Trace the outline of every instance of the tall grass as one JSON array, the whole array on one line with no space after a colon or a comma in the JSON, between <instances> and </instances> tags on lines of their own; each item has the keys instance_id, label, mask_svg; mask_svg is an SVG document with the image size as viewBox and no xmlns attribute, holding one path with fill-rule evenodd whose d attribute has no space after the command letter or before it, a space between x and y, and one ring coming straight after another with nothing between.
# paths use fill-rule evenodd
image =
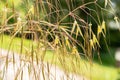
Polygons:
<instances>
[{"instance_id":1,"label":"tall grass","mask_svg":"<svg viewBox=\"0 0 120 80\"><path fill-rule=\"evenodd\" d=\"M1 45L0 43L1 47L4 41L4 34L7 34L12 37L10 37L8 48L8 54L6 55L5 66L3 73L2 71L3 77L1 78L4 78L6 72L9 65L10 60L9 59L9 55L13 55L12 62L15 67L16 65L16 60L14 56L15 55L13 51L13 54L9 54L12 47L10 46L15 43L14 42L14 38L16 37L20 37L20 41L18 46L14 45L20 48L16 51L20 54L20 61L18 69L16 74L15 75L15 80L16 80L21 76L20 80L21 79L22 79L24 72L24 66L27 66L28 72L31 75L33 75L35 80L40 80L39 74L40 73L36 71L40 69L42 70L42 74L43 80L45 80L46 79L44 71L44 63L46 53L48 49L52 50L54 55L53 54L53 59L52 62L59 60L66 72L66 76L68 75L67 70L69 73L67 64L64 64L68 61L67 58L70 55L76 56L76 59L80 59L82 55L86 57L88 61L92 64L93 53L94 51L98 51L98 56L99 54L99 48L101 48L99 41L102 35L105 39L106 33L106 22L104 18L104 14L102 14L104 11L108 11L106 7L111 7L111 1L105 0L105 7L101 5L96 1L90 1L78 0L78 2L75 0L44 0L16 0L18 1L12 0L9 0L5 1L1 1L0 10L0 27ZM77 72L75 66L81 66L76 62L75 64L73 59L70 60L73 65L70 66L73 70L75 74ZM24 40L25 39L30 39L30 46L25 47ZM115 20L118 25L118 19L115 15ZM47 65L48 71L49 73L49 65ZM98 13L100 12L97 10L101 10L102 13ZM41 64L41 68L37 67ZM54 59L55 55L58 57ZM102 15L102 19L101 20L101 15ZM92 24L96 24L97 25L92 25ZM95 8L92 7L95 6ZM49 74L48 77L49 79Z\"/></svg>"}]
</instances>

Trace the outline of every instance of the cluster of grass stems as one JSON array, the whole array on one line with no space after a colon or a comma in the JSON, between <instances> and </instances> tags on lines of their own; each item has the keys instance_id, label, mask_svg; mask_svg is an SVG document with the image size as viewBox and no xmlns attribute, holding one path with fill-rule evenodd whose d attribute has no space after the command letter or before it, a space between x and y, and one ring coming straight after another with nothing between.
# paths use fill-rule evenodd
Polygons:
<instances>
[{"instance_id":1,"label":"cluster of grass stems","mask_svg":"<svg viewBox=\"0 0 120 80\"><path fill-rule=\"evenodd\" d=\"M90 66L92 64L93 52L94 51L98 51L98 56L99 54L99 50L100 46L99 41L102 35L105 39L106 33L106 24L104 19L101 20L97 10L98 7L102 11L110 12L105 9L107 8L102 7L95 1L89 1L86 3L82 0L80 1L80 5L78 5L74 2L77 0L63 0L62 4L62 0L7 0L5 1L0 1L1 5L0 6L0 37L1 41L0 48L4 48L8 50L8 54L10 50L11 51L19 53L20 56L24 55L27 57L20 57L21 62L23 61L27 63L28 61L33 69L35 69L33 65L35 61L38 64L36 66L43 62L48 62L52 64L53 63L59 65L61 65L66 73L70 71L70 72L79 73L82 75L82 71L84 72L81 67L84 63L81 64L82 60L81 61L81 56L83 56L90 62ZM14 54L10 54L6 56L5 67L7 69L9 65L9 61L8 57L9 55L13 55L12 63L13 62L14 64ZM90 19L86 20L79 15L79 11L81 11L85 13ZM111 7L111 1L109 0L105 0L105 7ZM23 72L21 68L16 75L15 78L17 80L18 75L22 75ZM39 80L36 70L34 70L35 75L34 73L34 75L36 80L38 79ZM10 37L9 41L5 41L6 35L9 35ZM96 9L92 9L91 7L88 7L92 5L96 7ZM118 25L118 19L119 18L115 17L115 20ZM98 25L93 27L93 26L91 21ZM63 2L66 6L67 8L62 7ZM81 71L81 72L76 70L78 66ZM44 68L41 68L43 72L43 78L44 76ZM18 41L15 41L16 37L19 37ZM85 9L89 9L88 13ZM89 65L84 65L85 68ZM49 60L49 57L53 59ZM48 70L49 72L49 68L48 66ZM29 40L25 40L28 39L29 37ZM51 54L48 56L46 55ZM78 48L79 46L80 50ZM19 67L22 68L22 66ZM93 28L96 27L95 29ZM6 72L1 72L4 73Z\"/></svg>"}]
</instances>

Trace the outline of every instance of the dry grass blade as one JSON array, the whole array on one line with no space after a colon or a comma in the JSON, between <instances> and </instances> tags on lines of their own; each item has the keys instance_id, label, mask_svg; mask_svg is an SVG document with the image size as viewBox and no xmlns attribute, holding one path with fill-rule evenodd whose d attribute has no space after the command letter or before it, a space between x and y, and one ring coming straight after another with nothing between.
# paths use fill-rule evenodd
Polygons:
<instances>
[{"instance_id":1,"label":"dry grass blade","mask_svg":"<svg viewBox=\"0 0 120 80\"><path fill-rule=\"evenodd\" d=\"M102 33L102 29L100 25L98 25L97 34L98 39L100 37L98 36Z\"/></svg>"},{"instance_id":2,"label":"dry grass blade","mask_svg":"<svg viewBox=\"0 0 120 80\"><path fill-rule=\"evenodd\" d=\"M5 68L7 72L9 61L9 54L7 54L5 67Z\"/></svg>"},{"instance_id":3,"label":"dry grass blade","mask_svg":"<svg viewBox=\"0 0 120 80\"><path fill-rule=\"evenodd\" d=\"M50 78L50 66L48 62L47 63L47 68L48 76L46 77Z\"/></svg>"},{"instance_id":4,"label":"dry grass blade","mask_svg":"<svg viewBox=\"0 0 120 80\"><path fill-rule=\"evenodd\" d=\"M15 56L13 55L15 55L13 51L12 60L13 58L13 64L15 70Z\"/></svg>"},{"instance_id":5,"label":"dry grass blade","mask_svg":"<svg viewBox=\"0 0 120 80\"><path fill-rule=\"evenodd\" d=\"M78 35L78 31L84 40L84 38L82 32L78 24L77 23L77 27L76 38Z\"/></svg>"},{"instance_id":6,"label":"dry grass blade","mask_svg":"<svg viewBox=\"0 0 120 80\"><path fill-rule=\"evenodd\" d=\"M74 31L77 24L77 23L76 19L73 24L72 30L71 31L71 35L72 35Z\"/></svg>"},{"instance_id":7,"label":"dry grass blade","mask_svg":"<svg viewBox=\"0 0 120 80\"><path fill-rule=\"evenodd\" d=\"M71 54L79 55L77 54L79 54L77 48L74 46L72 49L72 53Z\"/></svg>"},{"instance_id":8,"label":"dry grass blade","mask_svg":"<svg viewBox=\"0 0 120 80\"><path fill-rule=\"evenodd\" d=\"M23 71L22 69L21 76L21 80L23 80Z\"/></svg>"},{"instance_id":9,"label":"dry grass blade","mask_svg":"<svg viewBox=\"0 0 120 80\"><path fill-rule=\"evenodd\" d=\"M115 16L114 19L116 23L118 29L120 30L120 25L119 24L118 17Z\"/></svg>"},{"instance_id":10,"label":"dry grass blade","mask_svg":"<svg viewBox=\"0 0 120 80\"><path fill-rule=\"evenodd\" d=\"M22 71L24 70L22 70L25 65L26 64L23 65L18 68L16 73L14 77L15 77L14 80L18 80L19 76L21 77L23 76L20 76Z\"/></svg>"},{"instance_id":11,"label":"dry grass blade","mask_svg":"<svg viewBox=\"0 0 120 80\"><path fill-rule=\"evenodd\" d=\"M34 8L34 6L32 4L28 12L28 14L32 14L33 15L35 11Z\"/></svg>"},{"instance_id":12,"label":"dry grass blade","mask_svg":"<svg viewBox=\"0 0 120 80\"><path fill-rule=\"evenodd\" d=\"M108 4L108 0L105 0L105 9L107 5Z\"/></svg>"},{"instance_id":13,"label":"dry grass blade","mask_svg":"<svg viewBox=\"0 0 120 80\"><path fill-rule=\"evenodd\" d=\"M94 49L95 49L93 40L91 38L90 42L90 46Z\"/></svg>"},{"instance_id":14,"label":"dry grass blade","mask_svg":"<svg viewBox=\"0 0 120 80\"><path fill-rule=\"evenodd\" d=\"M7 24L6 19L7 21L7 16L8 10L5 6L3 9L3 14L2 12L3 16L2 14L2 20L1 24L4 25L6 25Z\"/></svg>"},{"instance_id":15,"label":"dry grass blade","mask_svg":"<svg viewBox=\"0 0 120 80\"><path fill-rule=\"evenodd\" d=\"M44 64L42 64L42 72L43 80L46 80L44 70Z\"/></svg>"},{"instance_id":16,"label":"dry grass blade","mask_svg":"<svg viewBox=\"0 0 120 80\"><path fill-rule=\"evenodd\" d=\"M92 29L92 25L93 24L89 23L89 29L90 38L91 40L92 31L93 33Z\"/></svg>"},{"instance_id":17,"label":"dry grass blade","mask_svg":"<svg viewBox=\"0 0 120 80\"><path fill-rule=\"evenodd\" d=\"M67 36L65 36L65 40L66 46L70 49L71 46L69 40Z\"/></svg>"},{"instance_id":18,"label":"dry grass blade","mask_svg":"<svg viewBox=\"0 0 120 80\"><path fill-rule=\"evenodd\" d=\"M55 39L55 41L54 45L58 45L60 40L59 39L59 38L56 34Z\"/></svg>"},{"instance_id":19,"label":"dry grass blade","mask_svg":"<svg viewBox=\"0 0 120 80\"><path fill-rule=\"evenodd\" d=\"M106 25L104 20L103 19L102 25L103 26L101 26L106 36Z\"/></svg>"},{"instance_id":20,"label":"dry grass blade","mask_svg":"<svg viewBox=\"0 0 120 80\"><path fill-rule=\"evenodd\" d=\"M98 39L97 39L95 34L93 34L93 43L98 45L100 48L100 45Z\"/></svg>"}]
</instances>

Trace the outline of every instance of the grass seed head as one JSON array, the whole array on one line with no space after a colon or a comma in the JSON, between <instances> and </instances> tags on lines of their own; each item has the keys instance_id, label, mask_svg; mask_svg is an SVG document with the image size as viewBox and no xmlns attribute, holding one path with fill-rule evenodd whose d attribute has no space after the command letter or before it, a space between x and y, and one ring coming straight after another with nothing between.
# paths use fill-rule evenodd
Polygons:
<instances>
[{"instance_id":1,"label":"grass seed head","mask_svg":"<svg viewBox=\"0 0 120 80\"><path fill-rule=\"evenodd\" d=\"M98 25L97 34L98 38L99 36L102 32L102 29L100 25Z\"/></svg>"}]
</instances>

